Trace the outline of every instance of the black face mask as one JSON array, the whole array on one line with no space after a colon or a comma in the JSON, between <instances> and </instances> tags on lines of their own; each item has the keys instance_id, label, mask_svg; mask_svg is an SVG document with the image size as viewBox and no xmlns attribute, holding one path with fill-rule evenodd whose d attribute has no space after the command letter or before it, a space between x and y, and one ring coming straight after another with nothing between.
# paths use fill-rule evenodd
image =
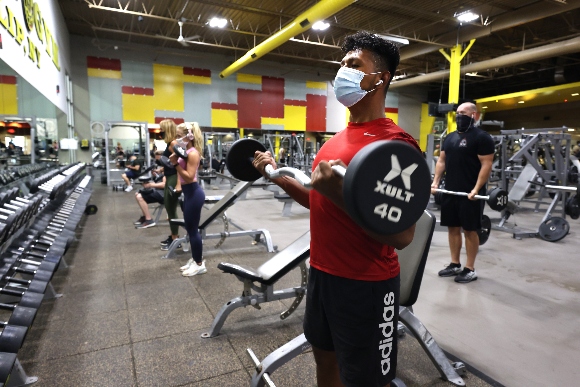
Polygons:
<instances>
[{"instance_id":1,"label":"black face mask","mask_svg":"<svg viewBox=\"0 0 580 387\"><path fill-rule=\"evenodd\" d=\"M468 130L471 126L473 119L471 116L458 114L456 115L457 131L462 132L464 132Z\"/></svg>"}]
</instances>

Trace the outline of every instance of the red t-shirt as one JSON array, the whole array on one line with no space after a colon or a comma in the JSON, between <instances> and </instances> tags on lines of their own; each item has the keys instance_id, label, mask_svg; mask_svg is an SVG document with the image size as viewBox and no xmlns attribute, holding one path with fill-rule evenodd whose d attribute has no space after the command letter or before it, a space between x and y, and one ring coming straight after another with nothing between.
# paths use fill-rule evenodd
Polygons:
<instances>
[{"instance_id":1,"label":"red t-shirt","mask_svg":"<svg viewBox=\"0 0 580 387\"><path fill-rule=\"evenodd\" d=\"M397 255L394 248L374 240L343 211L335 205L327 198L315 190L309 192L311 236L311 252L310 265L317 269L336 276L357 280L374 281L380 281L396 277L400 271ZM411 144L419 149L417 142L387 117L364 123L349 123L346 129L338 133L324 144L318 153L313 164L313 170L318 165L319 161L341 159L347 166L356 153L366 145L378 140L400 140Z\"/></svg>"}]
</instances>

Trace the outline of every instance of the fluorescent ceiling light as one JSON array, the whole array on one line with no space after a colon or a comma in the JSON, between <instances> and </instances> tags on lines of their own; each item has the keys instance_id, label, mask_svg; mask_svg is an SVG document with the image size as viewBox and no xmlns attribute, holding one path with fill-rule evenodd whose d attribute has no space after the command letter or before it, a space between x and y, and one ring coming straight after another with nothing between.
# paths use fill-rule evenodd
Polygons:
<instances>
[{"instance_id":1,"label":"fluorescent ceiling light","mask_svg":"<svg viewBox=\"0 0 580 387\"><path fill-rule=\"evenodd\" d=\"M489 108L487 106L483 106L482 109L484 109Z\"/></svg>"},{"instance_id":2,"label":"fluorescent ceiling light","mask_svg":"<svg viewBox=\"0 0 580 387\"><path fill-rule=\"evenodd\" d=\"M571 132L575 131L575 129L573 128L568 128L568 131Z\"/></svg>"},{"instance_id":3,"label":"fluorescent ceiling light","mask_svg":"<svg viewBox=\"0 0 580 387\"><path fill-rule=\"evenodd\" d=\"M458 21L463 22L470 22L479 18L479 15L476 14L470 11L465 11L467 12L457 13L454 15L457 19Z\"/></svg>"},{"instance_id":4,"label":"fluorescent ceiling light","mask_svg":"<svg viewBox=\"0 0 580 387\"><path fill-rule=\"evenodd\" d=\"M526 103L524 102L526 101L520 101L517 103L522 104Z\"/></svg>"},{"instance_id":5,"label":"fluorescent ceiling light","mask_svg":"<svg viewBox=\"0 0 580 387\"><path fill-rule=\"evenodd\" d=\"M408 39L396 36L388 35L379 35L377 34L378 37L385 39L398 44L399 45L407 45L409 44L409 40Z\"/></svg>"},{"instance_id":6,"label":"fluorescent ceiling light","mask_svg":"<svg viewBox=\"0 0 580 387\"><path fill-rule=\"evenodd\" d=\"M469 73L469 72L465 74L468 76L472 76L474 77L478 75L478 74L477 72L473 72Z\"/></svg>"},{"instance_id":7,"label":"fluorescent ceiling light","mask_svg":"<svg viewBox=\"0 0 580 387\"><path fill-rule=\"evenodd\" d=\"M323 21L318 21L313 24L312 29L322 31L327 29L330 25L330 24Z\"/></svg>"},{"instance_id":8,"label":"fluorescent ceiling light","mask_svg":"<svg viewBox=\"0 0 580 387\"><path fill-rule=\"evenodd\" d=\"M579 96L580 94L578 93L575 93L571 94L571 96Z\"/></svg>"},{"instance_id":9,"label":"fluorescent ceiling light","mask_svg":"<svg viewBox=\"0 0 580 387\"><path fill-rule=\"evenodd\" d=\"M210 19L209 24L210 27L224 28L226 26L227 22L227 20L223 18L213 17L215 18Z\"/></svg>"}]
</instances>

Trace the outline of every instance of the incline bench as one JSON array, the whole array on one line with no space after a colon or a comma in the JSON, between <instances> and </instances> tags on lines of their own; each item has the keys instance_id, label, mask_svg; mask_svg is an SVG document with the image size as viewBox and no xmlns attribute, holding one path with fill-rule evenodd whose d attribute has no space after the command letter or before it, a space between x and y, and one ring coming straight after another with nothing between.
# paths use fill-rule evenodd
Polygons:
<instances>
[{"instance_id":1,"label":"incline bench","mask_svg":"<svg viewBox=\"0 0 580 387\"><path fill-rule=\"evenodd\" d=\"M221 199L210 208L208 212L202 213L199 228L202 239L220 239L216 248L222 244L226 237L253 236L256 243L261 242L266 245L268 252L275 252L269 231L264 229L245 230L235 231L228 231L228 222L225 212L252 184L252 182L240 182ZM176 248L182 243L189 243L189 238L186 233L185 237L175 239L170 245L167 254L161 258L170 258L174 257ZM224 222L224 231L220 233L208 234L206 229L210 223L219 218L221 216ZM170 219L170 223L185 227L184 219ZM260 240L263 235L263 241Z\"/></svg>"},{"instance_id":2,"label":"incline bench","mask_svg":"<svg viewBox=\"0 0 580 387\"><path fill-rule=\"evenodd\" d=\"M441 349L428 331L418 319L412 314L412 306L417 299L436 221L435 215L426 210L423 215L417 223L414 241L406 248L398 252L401 269L401 279L399 317L399 321L406 326L419 342L443 378L457 386L466 386L463 380L456 371L464 372L464 367L462 363L451 364ZM270 378L271 373L311 347L303 333L271 353L261 362L249 347L247 351L255 366L255 370L249 386L254 387L274 386ZM397 386L404 385L400 380L396 379L390 385Z\"/></svg>"},{"instance_id":3,"label":"incline bench","mask_svg":"<svg viewBox=\"0 0 580 387\"><path fill-rule=\"evenodd\" d=\"M201 335L202 338L209 338L217 336L230 313L235 309L250 305L257 309L261 309L260 304L273 301L296 297L290 307L280 315L280 319L286 319L296 310L303 298L306 291L308 276L305 260L310 257L310 232L306 232L290 245L264 263L257 270L250 267L229 263L222 262L217 266L225 273L234 274L243 284L242 296L233 299L225 303L217 314L209 331ZM301 273L301 284L296 287L274 291L274 286L278 280L296 267L300 267ZM252 295L253 289L256 293Z\"/></svg>"}]
</instances>

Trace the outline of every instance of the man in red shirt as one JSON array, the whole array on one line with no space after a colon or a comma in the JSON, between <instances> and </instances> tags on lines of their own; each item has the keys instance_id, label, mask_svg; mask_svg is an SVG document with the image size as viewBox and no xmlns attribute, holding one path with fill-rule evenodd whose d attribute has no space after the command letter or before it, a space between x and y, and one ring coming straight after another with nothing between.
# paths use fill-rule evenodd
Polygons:
<instances>
[{"instance_id":1,"label":"man in red shirt","mask_svg":"<svg viewBox=\"0 0 580 387\"><path fill-rule=\"evenodd\" d=\"M415 226L394 235L378 235L362 228L352 220L346 212L342 190L343 179L332 171L332 165L348 165L355 154L367 144L380 140L396 140L408 142L419 149L415 140L385 116L385 99L388 87L399 63L399 54L396 46L376 35L362 31L346 37L342 49L345 54L333 85L337 99L350 110L350 121L347 127L324 144L313 163L312 184L313 189L309 191L289 176L273 180L301 205L310 209L311 235L310 276L308 286L304 329L306 337L312 346L317 368L317 383L318 387L351 386L380 387L389 385L395 377L397 357L396 336L399 303L400 269L395 249L401 249L410 244L414 236ZM263 173L267 164L276 165L270 153L255 152L254 166Z\"/></svg>"}]
</instances>

